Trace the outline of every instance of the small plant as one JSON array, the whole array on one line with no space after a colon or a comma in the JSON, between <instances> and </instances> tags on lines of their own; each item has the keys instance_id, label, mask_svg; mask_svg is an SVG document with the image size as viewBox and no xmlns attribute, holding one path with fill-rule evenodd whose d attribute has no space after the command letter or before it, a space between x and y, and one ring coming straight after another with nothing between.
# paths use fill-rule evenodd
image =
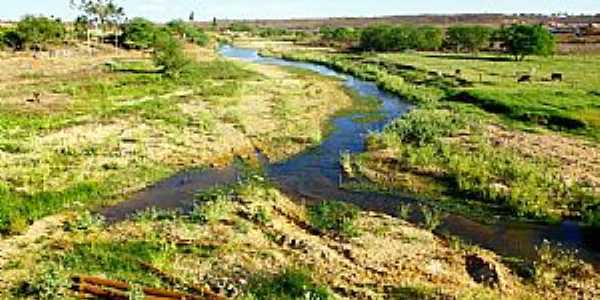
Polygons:
<instances>
[{"instance_id":1,"label":"small plant","mask_svg":"<svg viewBox=\"0 0 600 300\"><path fill-rule=\"evenodd\" d=\"M426 206L422 206L420 210L423 218L423 222L422 224L423 228L427 229L428 230L434 230L441 224L442 218L442 214L437 210L433 208L430 208Z\"/></svg>"},{"instance_id":2,"label":"small plant","mask_svg":"<svg viewBox=\"0 0 600 300\"><path fill-rule=\"evenodd\" d=\"M70 286L70 279L65 275L61 266L55 264L51 264L44 267L42 271L31 283L26 285L21 292L23 295L33 296L37 299L47 300L61 299L64 297L67 290Z\"/></svg>"},{"instance_id":3,"label":"small plant","mask_svg":"<svg viewBox=\"0 0 600 300\"><path fill-rule=\"evenodd\" d=\"M412 205L408 204L400 204L397 211L399 219L408 220L412 211Z\"/></svg>"},{"instance_id":4,"label":"small plant","mask_svg":"<svg viewBox=\"0 0 600 300\"><path fill-rule=\"evenodd\" d=\"M200 203L196 205L192 212L189 219L193 222L198 222L203 224L216 222L225 218L232 210L232 205L228 197L219 197L218 199L208 202Z\"/></svg>"},{"instance_id":5,"label":"small plant","mask_svg":"<svg viewBox=\"0 0 600 300\"><path fill-rule=\"evenodd\" d=\"M310 272L304 269L298 269L292 268L284 271L280 274L274 275L259 275L251 280L245 293L242 299L269 300L321 300L332 299L331 292L325 287L314 282L311 277Z\"/></svg>"},{"instance_id":6,"label":"small plant","mask_svg":"<svg viewBox=\"0 0 600 300\"><path fill-rule=\"evenodd\" d=\"M82 213L77 215L77 217L73 220L65 222L64 227L64 231L85 231L95 227L101 227L104 223L104 219L99 215L93 215L87 210Z\"/></svg>"},{"instance_id":7,"label":"small plant","mask_svg":"<svg viewBox=\"0 0 600 300\"><path fill-rule=\"evenodd\" d=\"M547 241L544 241L541 246L537 248L537 258L534 263L535 281L539 286L547 286L551 287L566 281L566 279L578 279L587 277L591 271L587 265L576 257L577 253L574 251L565 249L559 244L553 244Z\"/></svg>"},{"instance_id":8,"label":"small plant","mask_svg":"<svg viewBox=\"0 0 600 300\"><path fill-rule=\"evenodd\" d=\"M145 294L142 287L138 285L134 284L131 284L128 293L128 299L131 300L144 300L145 298Z\"/></svg>"},{"instance_id":9,"label":"small plant","mask_svg":"<svg viewBox=\"0 0 600 300\"><path fill-rule=\"evenodd\" d=\"M261 224L263 224L263 225L268 223L271 222L271 217L265 207L262 206L258 208L258 209L254 215L254 219Z\"/></svg>"},{"instance_id":10,"label":"small plant","mask_svg":"<svg viewBox=\"0 0 600 300\"><path fill-rule=\"evenodd\" d=\"M355 227L355 222L359 216L359 211L354 205L336 201L326 201L309 208L308 215L311 224L320 229L326 231L332 231L345 236L353 236L358 233Z\"/></svg>"}]
</instances>

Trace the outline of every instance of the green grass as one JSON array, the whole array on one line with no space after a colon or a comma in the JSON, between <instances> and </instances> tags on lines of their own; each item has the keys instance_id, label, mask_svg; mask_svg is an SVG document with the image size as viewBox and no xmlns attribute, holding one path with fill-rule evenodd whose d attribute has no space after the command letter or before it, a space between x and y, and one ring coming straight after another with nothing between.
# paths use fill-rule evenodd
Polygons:
<instances>
[{"instance_id":1,"label":"green grass","mask_svg":"<svg viewBox=\"0 0 600 300\"><path fill-rule=\"evenodd\" d=\"M355 227L355 223L359 215L359 210L354 205L336 201L325 201L310 207L308 213L308 217L311 224L317 228L324 231L330 231L345 236L353 236L358 234L357 228Z\"/></svg>"},{"instance_id":2,"label":"green grass","mask_svg":"<svg viewBox=\"0 0 600 300\"><path fill-rule=\"evenodd\" d=\"M184 98L170 95L182 91L211 98L228 97L238 92L242 80L259 80L260 76L255 72L247 70L237 63L219 60L190 65L185 73L177 80L167 78L156 72L148 60L115 61L111 71L106 71L81 79L62 77L36 84L35 89L47 91L70 100L48 111L34 111L14 105L4 105L0 107L0 152L10 155L1 157L8 160L0 162L8 166L21 166L6 172L6 181L0 181L0 234L22 233L35 220L60 212L70 207L91 205L121 197L121 192L125 186L155 181L175 171L174 167L163 164L155 164L143 157L145 148L136 147L138 159L127 162L120 162L122 155L118 149L121 142L103 139L83 147L78 145L76 136L71 136L75 145L44 145L33 144L31 140L78 125L110 123L117 119L132 120L169 132L179 132L183 129L209 131L215 127L218 120L212 114L202 111L195 115L186 114L179 104L185 102ZM78 174L69 167L98 156L112 160L93 167L102 169L102 173ZM57 177L64 177L65 181L58 185L48 181L58 181ZM122 167L128 165L127 178L123 178ZM33 88L27 84L24 89Z\"/></svg>"},{"instance_id":3,"label":"green grass","mask_svg":"<svg viewBox=\"0 0 600 300\"><path fill-rule=\"evenodd\" d=\"M418 103L429 103L441 100L448 100L472 103L490 112L499 114L514 122L521 122L542 125L554 130L565 131L596 140L600 139L600 95L597 88L600 84L600 56L557 56L549 58L533 57L524 62L499 60L489 55L472 56L464 54L456 55L433 53L354 54L327 54L319 52L291 52L280 55L288 59L320 63L360 78L377 82L380 87L403 96L407 100ZM520 74L533 74L533 82L522 84L516 83ZM550 82L550 75L555 72L563 73L565 80L561 82ZM461 70L461 75L454 75L457 69Z\"/></svg>"},{"instance_id":4,"label":"green grass","mask_svg":"<svg viewBox=\"0 0 600 300\"><path fill-rule=\"evenodd\" d=\"M285 270L281 273L276 275L260 274L252 278L244 294L241 299L248 300L300 300L304 299L315 300L319 300L334 299L331 293L326 287L314 282L311 278L310 272L304 269L291 268Z\"/></svg>"}]
</instances>

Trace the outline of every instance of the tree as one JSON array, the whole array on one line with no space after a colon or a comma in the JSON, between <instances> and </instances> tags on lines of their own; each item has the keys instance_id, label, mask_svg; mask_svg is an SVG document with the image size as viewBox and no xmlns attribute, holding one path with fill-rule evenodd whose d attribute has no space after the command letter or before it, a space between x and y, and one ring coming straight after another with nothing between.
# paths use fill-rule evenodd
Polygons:
<instances>
[{"instance_id":1,"label":"tree","mask_svg":"<svg viewBox=\"0 0 600 300\"><path fill-rule=\"evenodd\" d=\"M464 51L473 52L477 52L490 44L490 39L493 31L490 28L482 26L453 26L448 29L446 33L446 45L458 52Z\"/></svg>"},{"instance_id":2,"label":"tree","mask_svg":"<svg viewBox=\"0 0 600 300\"><path fill-rule=\"evenodd\" d=\"M113 26L118 24L122 19L125 15L123 8L118 6L111 0L71 0L71 5L77 8L83 12L92 20L99 23L102 30L104 30L106 26Z\"/></svg>"},{"instance_id":3,"label":"tree","mask_svg":"<svg viewBox=\"0 0 600 300\"><path fill-rule=\"evenodd\" d=\"M523 61L527 55L536 55L547 56L553 54L555 49L555 37L546 29L540 25L513 25L508 28L503 30L501 36L502 36L503 44L507 52L514 56L516 61Z\"/></svg>"},{"instance_id":4,"label":"tree","mask_svg":"<svg viewBox=\"0 0 600 300\"><path fill-rule=\"evenodd\" d=\"M364 50L376 51L421 50L435 50L441 47L443 39L442 31L438 28L427 26L420 27L410 26L400 26L379 25L369 27L362 31L360 38L360 47Z\"/></svg>"},{"instance_id":5,"label":"tree","mask_svg":"<svg viewBox=\"0 0 600 300\"><path fill-rule=\"evenodd\" d=\"M89 18L85 15L82 15L77 17L73 25L73 30L76 38L79 39L85 39L87 36L88 31L90 22Z\"/></svg>"},{"instance_id":6,"label":"tree","mask_svg":"<svg viewBox=\"0 0 600 300\"><path fill-rule=\"evenodd\" d=\"M165 31L160 31L155 35L155 39L152 45L154 49L153 56L153 60L156 66L161 67L162 72L169 77L174 78L178 78L190 62L190 61L185 55L180 41L175 38L169 33Z\"/></svg>"},{"instance_id":7,"label":"tree","mask_svg":"<svg viewBox=\"0 0 600 300\"><path fill-rule=\"evenodd\" d=\"M195 14L193 11L190 13L189 20L190 22L194 22L195 20Z\"/></svg>"},{"instance_id":8,"label":"tree","mask_svg":"<svg viewBox=\"0 0 600 300\"><path fill-rule=\"evenodd\" d=\"M174 20L167 23L167 29L171 32L176 35L180 38L186 40L186 41L195 43L201 46L207 45L209 39L207 35L202 30L191 24L187 23L182 20Z\"/></svg>"},{"instance_id":9,"label":"tree","mask_svg":"<svg viewBox=\"0 0 600 300\"><path fill-rule=\"evenodd\" d=\"M63 40L65 32L64 26L60 21L42 16L33 16L29 15L24 17L21 21L18 22L14 33L9 36L13 43L14 48L21 48L25 47L36 50L44 49L49 44L58 42Z\"/></svg>"},{"instance_id":10,"label":"tree","mask_svg":"<svg viewBox=\"0 0 600 300\"><path fill-rule=\"evenodd\" d=\"M157 27L150 21L143 18L135 18L128 23L123 26L123 34L122 38L125 45L131 48L140 49L146 49L151 47L155 40L155 37L158 31Z\"/></svg>"}]
</instances>

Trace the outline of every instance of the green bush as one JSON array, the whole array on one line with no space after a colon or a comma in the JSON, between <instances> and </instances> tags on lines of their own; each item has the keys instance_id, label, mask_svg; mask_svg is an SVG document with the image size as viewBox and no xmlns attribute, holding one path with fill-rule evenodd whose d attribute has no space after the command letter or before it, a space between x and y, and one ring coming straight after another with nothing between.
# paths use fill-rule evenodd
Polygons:
<instances>
[{"instance_id":1,"label":"green bush","mask_svg":"<svg viewBox=\"0 0 600 300\"><path fill-rule=\"evenodd\" d=\"M158 28L151 21L141 18L135 18L124 25L122 29L123 31L122 39L127 47L135 49L147 49L151 47L155 41L158 32Z\"/></svg>"},{"instance_id":2,"label":"green bush","mask_svg":"<svg viewBox=\"0 0 600 300\"><path fill-rule=\"evenodd\" d=\"M241 299L254 300L324 300L333 298L330 291L325 287L318 284L313 281L308 271L303 269L288 269L280 274L274 275L261 275L257 276L251 280L245 293Z\"/></svg>"},{"instance_id":3,"label":"green bush","mask_svg":"<svg viewBox=\"0 0 600 300\"><path fill-rule=\"evenodd\" d=\"M354 205L336 201L326 201L309 208L308 215L310 223L314 226L321 230L328 231L333 231L339 234L347 236L356 235L357 231L355 227L355 222L359 216L359 211Z\"/></svg>"},{"instance_id":4,"label":"green bush","mask_svg":"<svg viewBox=\"0 0 600 300\"><path fill-rule=\"evenodd\" d=\"M419 145L423 145L437 141L441 137L446 137L452 135L466 126L466 123L460 115L446 110L441 110L419 109L409 113L402 118L397 119L388 125L385 129L386 132L392 132L398 135L401 141L408 143L413 143Z\"/></svg>"},{"instance_id":5,"label":"green bush","mask_svg":"<svg viewBox=\"0 0 600 300\"><path fill-rule=\"evenodd\" d=\"M43 50L50 44L61 42L64 38L65 32L65 28L61 21L41 16L35 16L29 15L26 16L18 22L14 31L9 31L4 37L5 43L16 49L21 49L26 48L36 50Z\"/></svg>"},{"instance_id":6,"label":"green bush","mask_svg":"<svg viewBox=\"0 0 600 300\"><path fill-rule=\"evenodd\" d=\"M166 32L159 32L155 37L153 45L154 50L153 55L153 60L156 66L161 68L161 71L167 76L171 78L179 78L184 70L191 62L191 61L185 54L183 50L183 44Z\"/></svg>"}]
</instances>

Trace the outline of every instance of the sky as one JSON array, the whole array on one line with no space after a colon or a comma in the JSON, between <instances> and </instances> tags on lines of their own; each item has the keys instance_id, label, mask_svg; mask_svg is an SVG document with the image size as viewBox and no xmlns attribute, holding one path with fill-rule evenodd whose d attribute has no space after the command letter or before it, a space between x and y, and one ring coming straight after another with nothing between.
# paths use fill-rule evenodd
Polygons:
<instances>
[{"instance_id":1,"label":"sky","mask_svg":"<svg viewBox=\"0 0 600 300\"><path fill-rule=\"evenodd\" d=\"M139 16L148 18L154 21L166 21L177 18L187 19L191 11L195 12L196 20L210 20L214 17L221 19L276 19L299 18L344 17L363 17L397 15L476 13L542 13L546 14L567 12L571 14L600 14L600 0L428 0L288 0L115 0L115 2L124 7L128 16ZM7 20L15 20L26 14L37 14L52 15L66 20L73 19L79 12L69 7L69 0L0 0L0 19Z\"/></svg>"}]
</instances>

